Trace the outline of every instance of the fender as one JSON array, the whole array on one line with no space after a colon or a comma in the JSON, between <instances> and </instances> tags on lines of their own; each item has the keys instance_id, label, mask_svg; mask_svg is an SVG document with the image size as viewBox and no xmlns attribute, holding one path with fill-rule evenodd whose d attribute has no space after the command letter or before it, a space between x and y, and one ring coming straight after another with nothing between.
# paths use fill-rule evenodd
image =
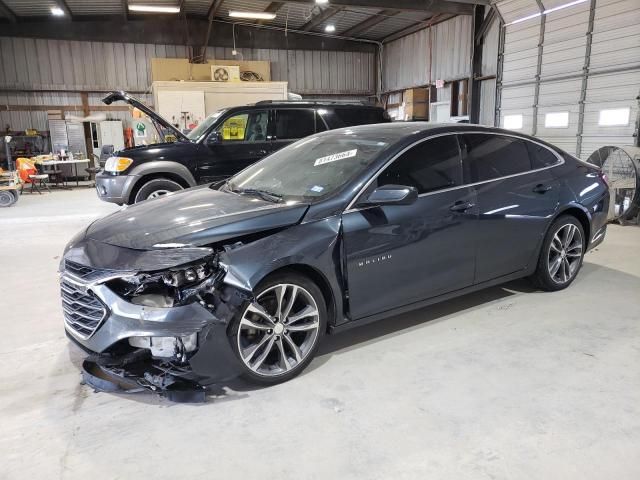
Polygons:
<instances>
[{"instance_id":1,"label":"fender","mask_svg":"<svg viewBox=\"0 0 640 480\"><path fill-rule=\"evenodd\" d=\"M187 167L177 162L171 161L154 161L152 162L144 163L133 168L133 169L127 174L137 179L133 182L128 182L123 193L123 198L128 199L131 193L143 177L152 174L171 174L180 178L191 187L196 186L197 183L193 175Z\"/></svg>"},{"instance_id":2,"label":"fender","mask_svg":"<svg viewBox=\"0 0 640 480\"><path fill-rule=\"evenodd\" d=\"M330 290L335 322L340 323L344 321L343 294L345 287L341 270L341 216L337 215L322 220L294 226L247 244L237 244L227 247L220 255L220 261L228 270L222 282L251 294L260 281L275 271L289 266L309 268L323 279L325 285L319 285L320 288L326 287Z\"/></svg>"}]
</instances>

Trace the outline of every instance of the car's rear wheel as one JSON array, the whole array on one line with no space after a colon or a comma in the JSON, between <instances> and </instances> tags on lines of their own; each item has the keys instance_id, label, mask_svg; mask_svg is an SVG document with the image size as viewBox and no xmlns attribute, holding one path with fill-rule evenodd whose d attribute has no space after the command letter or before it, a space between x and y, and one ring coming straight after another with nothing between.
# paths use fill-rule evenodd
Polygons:
<instances>
[{"instance_id":1,"label":"car's rear wheel","mask_svg":"<svg viewBox=\"0 0 640 480\"><path fill-rule=\"evenodd\" d=\"M232 324L230 340L241 362L245 378L258 383L273 384L284 382L300 374L314 357L320 340L326 329L327 316L324 298L317 285L304 276L292 272L272 276L258 285L253 300L244 304Z\"/></svg>"},{"instance_id":2,"label":"car's rear wheel","mask_svg":"<svg viewBox=\"0 0 640 480\"><path fill-rule=\"evenodd\" d=\"M580 222L573 216L566 215L558 218L552 225L546 234L536 271L533 277L534 282L541 288L548 291L554 291L566 288L574 281L582 265L586 245L584 231Z\"/></svg>"},{"instance_id":3,"label":"car's rear wheel","mask_svg":"<svg viewBox=\"0 0 640 480\"><path fill-rule=\"evenodd\" d=\"M155 178L144 183L138 190L134 198L134 204L142 201L161 197L173 192L178 191L183 189L182 185L172 180L164 178Z\"/></svg>"}]
</instances>

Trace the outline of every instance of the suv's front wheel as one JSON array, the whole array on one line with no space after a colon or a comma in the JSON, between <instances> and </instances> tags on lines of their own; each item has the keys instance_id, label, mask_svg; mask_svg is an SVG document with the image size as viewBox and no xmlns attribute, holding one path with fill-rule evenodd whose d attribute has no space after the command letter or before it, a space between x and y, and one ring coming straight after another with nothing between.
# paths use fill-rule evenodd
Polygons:
<instances>
[{"instance_id":1,"label":"suv's front wheel","mask_svg":"<svg viewBox=\"0 0 640 480\"><path fill-rule=\"evenodd\" d=\"M257 287L254 300L245 303L231 325L230 332L230 341L240 360L244 371L244 377L251 381L267 384L274 384L286 381L298 375L312 360L316 352L320 340L326 329L327 316L324 298L317 285L304 276L292 272L284 274L277 274L268 278Z\"/></svg>"},{"instance_id":2,"label":"suv's front wheel","mask_svg":"<svg viewBox=\"0 0 640 480\"><path fill-rule=\"evenodd\" d=\"M156 178L145 182L138 190L134 198L134 203L137 203L146 200L158 198L172 192L178 191L183 189L182 185L172 180L165 178Z\"/></svg>"}]
</instances>

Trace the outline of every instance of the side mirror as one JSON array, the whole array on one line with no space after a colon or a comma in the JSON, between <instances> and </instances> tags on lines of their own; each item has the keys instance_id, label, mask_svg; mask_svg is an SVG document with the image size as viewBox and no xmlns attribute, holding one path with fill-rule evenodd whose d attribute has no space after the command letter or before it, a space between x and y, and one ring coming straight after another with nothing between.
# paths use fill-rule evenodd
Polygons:
<instances>
[{"instance_id":1,"label":"side mirror","mask_svg":"<svg viewBox=\"0 0 640 480\"><path fill-rule=\"evenodd\" d=\"M376 205L380 206L389 205L409 205L414 203L418 197L418 192L416 188L411 186L393 185L384 185L374 190L360 205Z\"/></svg>"},{"instance_id":2,"label":"side mirror","mask_svg":"<svg viewBox=\"0 0 640 480\"><path fill-rule=\"evenodd\" d=\"M219 131L212 131L207 138L207 144L208 146L212 146L220 144L222 140L222 137Z\"/></svg>"}]
</instances>

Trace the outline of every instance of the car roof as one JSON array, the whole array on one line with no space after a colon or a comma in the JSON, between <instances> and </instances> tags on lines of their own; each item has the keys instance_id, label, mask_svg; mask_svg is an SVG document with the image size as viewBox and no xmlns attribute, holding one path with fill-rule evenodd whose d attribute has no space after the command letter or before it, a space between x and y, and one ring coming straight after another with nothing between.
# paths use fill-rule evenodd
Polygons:
<instances>
[{"instance_id":1,"label":"car roof","mask_svg":"<svg viewBox=\"0 0 640 480\"><path fill-rule=\"evenodd\" d=\"M267 100L240 106L235 106L229 109L253 107L258 108L294 108L299 107L308 108L313 107L330 109L335 108L364 109L382 109L382 107L370 104L354 102L353 103L345 102L319 101L275 101Z\"/></svg>"}]
</instances>

